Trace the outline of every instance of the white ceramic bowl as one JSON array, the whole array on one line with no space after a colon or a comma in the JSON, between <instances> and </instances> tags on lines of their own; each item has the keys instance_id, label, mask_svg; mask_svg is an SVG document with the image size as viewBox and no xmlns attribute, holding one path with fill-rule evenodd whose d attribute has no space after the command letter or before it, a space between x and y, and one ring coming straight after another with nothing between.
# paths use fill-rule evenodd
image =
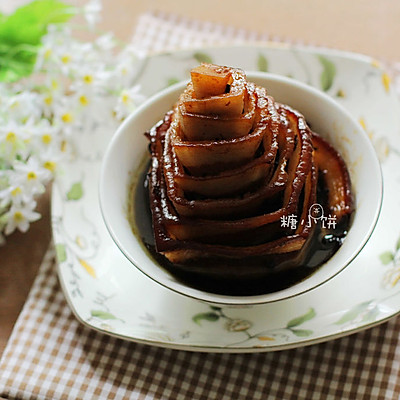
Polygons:
<instances>
[{"instance_id":1,"label":"white ceramic bowl","mask_svg":"<svg viewBox=\"0 0 400 400\"><path fill-rule=\"evenodd\" d=\"M340 152L346 163L349 170L356 201L355 212L352 224L344 243L334 255L312 275L303 281L288 288L270 294L251 296L229 296L210 293L189 287L179 281L171 274L154 262L132 231L127 215L127 207L130 184L134 173L147 150L148 142L144 135L172 106L176 102L186 83L182 82L172 86L152 97L136 110L120 127L112 139L105 154L101 171L99 194L102 213L107 227L116 244L127 258L141 271L149 277L163 286L181 294L215 304L245 305L266 303L293 297L317 287L332 278L350 264L368 240L376 224L380 211L383 191L380 165L373 147L364 131L345 109L327 95L309 86L289 78L265 73L247 73L248 80L267 88L268 92L278 101L287 104L301 112L311 124L314 130L327 139Z\"/></svg>"}]
</instances>

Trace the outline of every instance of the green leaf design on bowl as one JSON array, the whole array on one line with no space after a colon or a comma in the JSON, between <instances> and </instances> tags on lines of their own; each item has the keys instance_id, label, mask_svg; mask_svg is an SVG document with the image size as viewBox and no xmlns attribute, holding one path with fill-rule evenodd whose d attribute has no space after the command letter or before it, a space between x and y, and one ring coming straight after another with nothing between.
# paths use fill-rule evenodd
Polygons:
<instances>
[{"instance_id":1,"label":"green leaf design on bowl","mask_svg":"<svg viewBox=\"0 0 400 400\"><path fill-rule=\"evenodd\" d=\"M385 251L379 255L379 258L382 263L382 264L387 265L393 261L394 259L394 254L390 251Z\"/></svg>"},{"instance_id":2,"label":"green leaf design on bowl","mask_svg":"<svg viewBox=\"0 0 400 400\"><path fill-rule=\"evenodd\" d=\"M75 201L81 199L83 195L83 190L82 183L80 182L76 182L74 183L73 183L70 189L67 193L67 199Z\"/></svg>"},{"instance_id":3,"label":"green leaf design on bowl","mask_svg":"<svg viewBox=\"0 0 400 400\"><path fill-rule=\"evenodd\" d=\"M295 335L299 337L307 337L313 334L313 332L312 330L296 329L291 329L291 332Z\"/></svg>"},{"instance_id":4,"label":"green leaf design on bowl","mask_svg":"<svg viewBox=\"0 0 400 400\"><path fill-rule=\"evenodd\" d=\"M372 301L368 301L361 303L352 308L345 313L343 315L339 320L334 323L337 325L341 325L346 323L351 322L357 318L361 313L365 312L370 305Z\"/></svg>"},{"instance_id":5,"label":"green leaf design on bowl","mask_svg":"<svg viewBox=\"0 0 400 400\"><path fill-rule=\"evenodd\" d=\"M56 256L59 263L66 261L67 257L66 247L65 244L63 244L59 243L55 245Z\"/></svg>"},{"instance_id":6,"label":"green leaf design on bowl","mask_svg":"<svg viewBox=\"0 0 400 400\"><path fill-rule=\"evenodd\" d=\"M114 320L118 318L111 313L106 311L100 310L91 310L91 316L94 317L104 320Z\"/></svg>"},{"instance_id":7,"label":"green leaf design on bowl","mask_svg":"<svg viewBox=\"0 0 400 400\"><path fill-rule=\"evenodd\" d=\"M268 72L268 61L266 57L262 54L259 54L258 56L257 63L257 67L259 71L264 72Z\"/></svg>"},{"instance_id":8,"label":"green leaf design on bowl","mask_svg":"<svg viewBox=\"0 0 400 400\"><path fill-rule=\"evenodd\" d=\"M306 313L289 321L286 327L289 329L294 330L290 328L293 328L302 324L305 322L310 320L316 316L316 313L314 309L312 308L310 308Z\"/></svg>"},{"instance_id":9,"label":"green leaf design on bowl","mask_svg":"<svg viewBox=\"0 0 400 400\"><path fill-rule=\"evenodd\" d=\"M334 79L336 75L336 67L334 63L326 57L321 55L318 55L318 59L321 64L323 68L323 69L320 76L320 81L321 87L323 91L328 91L332 86Z\"/></svg>"},{"instance_id":10,"label":"green leaf design on bowl","mask_svg":"<svg viewBox=\"0 0 400 400\"><path fill-rule=\"evenodd\" d=\"M175 77L170 77L172 78L168 78L167 82L167 86L171 86L181 81L179 80L181 79L179 79Z\"/></svg>"},{"instance_id":11,"label":"green leaf design on bowl","mask_svg":"<svg viewBox=\"0 0 400 400\"><path fill-rule=\"evenodd\" d=\"M213 63L211 56L206 53L202 52L197 52L193 54L193 57L198 61L196 62L203 63L201 62L208 63Z\"/></svg>"},{"instance_id":12,"label":"green leaf design on bowl","mask_svg":"<svg viewBox=\"0 0 400 400\"><path fill-rule=\"evenodd\" d=\"M217 321L220 317L217 313L213 312L207 312L203 313L199 313L193 316L192 319L196 324L201 325L201 322L204 320L208 321L213 322Z\"/></svg>"}]
</instances>

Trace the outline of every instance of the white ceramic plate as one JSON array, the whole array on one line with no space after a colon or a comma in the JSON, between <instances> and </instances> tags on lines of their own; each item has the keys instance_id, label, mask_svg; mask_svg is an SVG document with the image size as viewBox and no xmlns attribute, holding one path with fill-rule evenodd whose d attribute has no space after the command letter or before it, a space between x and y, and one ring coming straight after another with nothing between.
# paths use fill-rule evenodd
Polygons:
<instances>
[{"instance_id":1,"label":"white ceramic plate","mask_svg":"<svg viewBox=\"0 0 400 400\"><path fill-rule=\"evenodd\" d=\"M98 201L98 182L101 159L112 133L106 129L82 133L78 146L78 157L63 169L67 172L58 179L53 188L52 210L53 232L59 260L58 269L61 284L71 308L81 322L95 329L126 339L160 346L202 351L244 352L277 350L315 343L349 334L383 322L400 312L400 200L398 195L400 188L400 109L395 91L390 85L388 75L371 58L333 51L273 45L273 47L263 46L223 47L158 55L146 58L137 79L146 95L150 96L173 82L188 78L189 69L203 60L242 68L247 71L261 70L293 77L324 91L347 108L367 131L381 160L384 180L384 192L383 206L377 226L366 246L349 267L324 285L297 297L272 303L238 308L226 306L216 307L175 293L153 282L130 264L111 239L101 217Z\"/></svg>"}]
</instances>

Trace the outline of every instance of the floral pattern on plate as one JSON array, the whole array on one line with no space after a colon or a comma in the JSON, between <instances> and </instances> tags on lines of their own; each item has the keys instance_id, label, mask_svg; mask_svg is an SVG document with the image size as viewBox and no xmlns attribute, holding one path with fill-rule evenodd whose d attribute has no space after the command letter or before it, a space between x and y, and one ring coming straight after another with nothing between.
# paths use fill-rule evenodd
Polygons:
<instances>
[{"instance_id":1,"label":"floral pattern on plate","mask_svg":"<svg viewBox=\"0 0 400 400\"><path fill-rule=\"evenodd\" d=\"M65 173L58 178L53 188L52 209L52 221L60 281L70 306L79 320L94 329L129 340L188 350L232 352L270 351L315 343L349 334L385 321L400 312L400 274L399 270L400 202L398 195L400 184L399 156L400 146L400 116L397 95L391 85L389 75L373 60L368 57L335 51L291 46L261 46L222 47L155 55L146 59L138 70L135 82L140 84L143 93L148 97L171 84L188 78L190 69L202 61L240 67L247 71L264 71L288 76L304 82L324 91L347 108L366 130L381 160L385 187L382 211L376 228L370 240L359 255L346 270L322 286L295 298L268 304L243 307L216 307L174 293L150 280L127 261L110 238L100 214L97 190L101 157L113 132L103 126L81 134L77 149L76 159L63 166Z\"/></svg>"}]
</instances>

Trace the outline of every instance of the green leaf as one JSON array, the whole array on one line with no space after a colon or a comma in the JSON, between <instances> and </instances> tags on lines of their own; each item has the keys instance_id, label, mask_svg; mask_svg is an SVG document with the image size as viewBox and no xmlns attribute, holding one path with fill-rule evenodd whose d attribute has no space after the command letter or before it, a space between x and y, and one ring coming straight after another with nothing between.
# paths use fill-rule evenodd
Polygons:
<instances>
[{"instance_id":1,"label":"green leaf","mask_svg":"<svg viewBox=\"0 0 400 400\"><path fill-rule=\"evenodd\" d=\"M177 78L172 77L170 78L169 78L167 82L167 86L171 86L181 81Z\"/></svg>"},{"instance_id":2,"label":"green leaf","mask_svg":"<svg viewBox=\"0 0 400 400\"><path fill-rule=\"evenodd\" d=\"M211 57L207 54L203 52L197 52L193 54L193 57L200 63L204 62L205 63L211 63L213 62Z\"/></svg>"},{"instance_id":3,"label":"green leaf","mask_svg":"<svg viewBox=\"0 0 400 400\"><path fill-rule=\"evenodd\" d=\"M13 14L3 19L0 25L0 38L6 42L16 44L27 44L38 45L42 37L46 32L48 24L61 23L66 23L75 13L75 8L56 0L36 0L18 8Z\"/></svg>"},{"instance_id":4,"label":"green leaf","mask_svg":"<svg viewBox=\"0 0 400 400\"><path fill-rule=\"evenodd\" d=\"M117 319L114 315L108 312L101 310L91 310L91 316L99 318L103 320L113 320Z\"/></svg>"},{"instance_id":5,"label":"green leaf","mask_svg":"<svg viewBox=\"0 0 400 400\"><path fill-rule=\"evenodd\" d=\"M73 184L67 194L67 199L70 200L78 200L82 198L83 194L83 190L81 182L77 182Z\"/></svg>"},{"instance_id":6,"label":"green leaf","mask_svg":"<svg viewBox=\"0 0 400 400\"><path fill-rule=\"evenodd\" d=\"M0 15L0 81L12 82L17 80L32 73L38 49L40 45L42 36L46 33L49 24L60 23L66 22L75 13L75 9L68 5L56 0L37 0L19 8L12 14L8 16Z\"/></svg>"},{"instance_id":7,"label":"green leaf","mask_svg":"<svg viewBox=\"0 0 400 400\"><path fill-rule=\"evenodd\" d=\"M363 312L365 311L371 302L369 300L368 302L364 302L357 305L348 311L336 322L334 323L337 325L341 325L345 323L353 321L356 318Z\"/></svg>"},{"instance_id":8,"label":"green leaf","mask_svg":"<svg viewBox=\"0 0 400 400\"><path fill-rule=\"evenodd\" d=\"M219 319L219 315L213 312L209 312L205 313L199 313L193 316L192 319L196 324L201 325L201 321L205 320L207 321L214 322L218 320Z\"/></svg>"},{"instance_id":9,"label":"green leaf","mask_svg":"<svg viewBox=\"0 0 400 400\"><path fill-rule=\"evenodd\" d=\"M0 50L0 81L9 82L13 82L32 73L36 57L36 48L31 46L30 48L25 45L16 45L3 43Z\"/></svg>"},{"instance_id":10,"label":"green leaf","mask_svg":"<svg viewBox=\"0 0 400 400\"><path fill-rule=\"evenodd\" d=\"M0 63L0 82L14 82L23 77L30 75L33 71L33 67L34 63L29 61L15 60L11 62ZM3 55L0 53L0 60L1 60Z\"/></svg>"},{"instance_id":11,"label":"green leaf","mask_svg":"<svg viewBox=\"0 0 400 400\"><path fill-rule=\"evenodd\" d=\"M396 243L396 251L400 250L400 239L399 237Z\"/></svg>"},{"instance_id":12,"label":"green leaf","mask_svg":"<svg viewBox=\"0 0 400 400\"><path fill-rule=\"evenodd\" d=\"M296 329L291 329L291 332L297 336L300 337L305 337L309 336L313 334L313 332L312 330Z\"/></svg>"},{"instance_id":13,"label":"green leaf","mask_svg":"<svg viewBox=\"0 0 400 400\"><path fill-rule=\"evenodd\" d=\"M9 214L6 212L5 211L2 215L0 212L0 231L4 228L7 223L9 218Z\"/></svg>"},{"instance_id":14,"label":"green leaf","mask_svg":"<svg viewBox=\"0 0 400 400\"><path fill-rule=\"evenodd\" d=\"M376 320L380 310L378 306L375 306L364 315L361 322L366 323L377 321Z\"/></svg>"},{"instance_id":15,"label":"green leaf","mask_svg":"<svg viewBox=\"0 0 400 400\"><path fill-rule=\"evenodd\" d=\"M334 63L324 56L320 55L318 57L319 60L322 65L323 69L320 76L320 82L322 90L327 91L330 89L333 83L336 73L336 68Z\"/></svg>"},{"instance_id":16,"label":"green leaf","mask_svg":"<svg viewBox=\"0 0 400 400\"><path fill-rule=\"evenodd\" d=\"M260 54L259 54L258 58L257 63L258 70L264 72L268 72L268 61L266 57L264 55Z\"/></svg>"},{"instance_id":17,"label":"green leaf","mask_svg":"<svg viewBox=\"0 0 400 400\"><path fill-rule=\"evenodd\" d=\"M379 258L382 263L382 264L386 265L390 263L394 260L394 255L391 251L387 251L382 253L379 255Z\"/></svg>"},{"instance_id":18,"label":"green leaf","mask_svg":"<svg viewBox=\"0 0 400 400\"><path fill-rule=\"evenodd\" d=\"M58 262L61 263L66 261L67 259L67 255L66 248L65 244L56 244L55 247L56 254Z\"/></svg>"},{"instance_id":19,"label":"green leaf","mask_svg":"<svg viewBox=\"0 0 400 400\"><path fill-rule=\"evenodd\" d=\"M316 315L315 310L312 308L310 308L307 313L304 314L289 321L287 325L287 329L288 327L289 329L302 324L307 321L315 317Z\"/></svg>"}]
</instances>

